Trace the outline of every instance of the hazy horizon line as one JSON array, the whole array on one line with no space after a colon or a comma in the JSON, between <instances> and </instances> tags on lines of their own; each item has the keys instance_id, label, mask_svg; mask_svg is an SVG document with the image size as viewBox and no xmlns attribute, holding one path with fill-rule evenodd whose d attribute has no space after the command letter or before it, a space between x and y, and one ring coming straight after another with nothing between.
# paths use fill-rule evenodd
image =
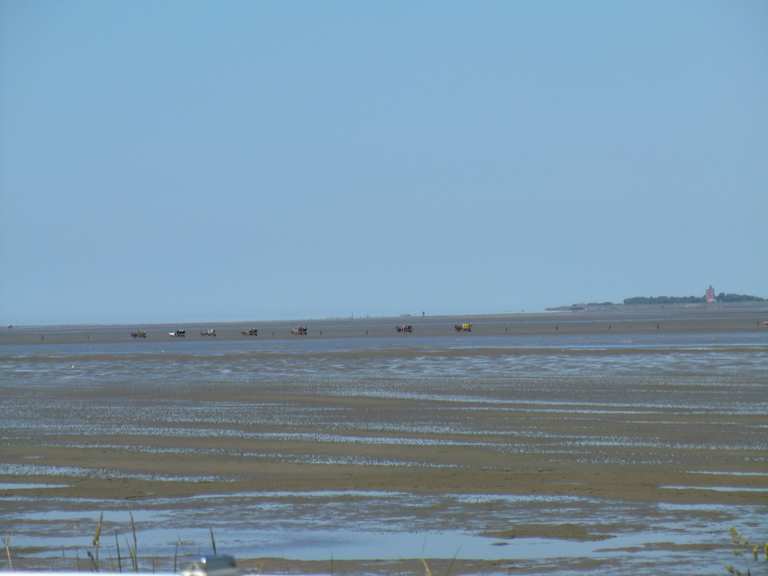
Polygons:
<instances>
[{"instance_id":1,"label":"hazy horizon line","mask_svg":"<svg viewBox=\"0 0 768 576\"><path fill-rule=\"evenodd\" d=\"M567 312L569 307L581 306L596 308L602 305L642 307L687 307L703 305L714 306L704 302L669 304L635 304L627 305L622 302L609 302L605 304L598 302L583 302L578 303L547 307L543 309L522 309L518 311L474 312L404 313L395 315L387 314L371 314L291 317L285 318L202 319L132 321L76 322L50 323L28 323L0 322L0 326L6 326L5 330L19 328L63 328L129 326L168 326L184 324L202 325L207 324L219 324L274 323L309 322L341 320L345 321L364 320L378 320L412 318L468 318L537 315ZM768 302L718 302L715 306L767 306Z\"/></svg>"}]
</instances>

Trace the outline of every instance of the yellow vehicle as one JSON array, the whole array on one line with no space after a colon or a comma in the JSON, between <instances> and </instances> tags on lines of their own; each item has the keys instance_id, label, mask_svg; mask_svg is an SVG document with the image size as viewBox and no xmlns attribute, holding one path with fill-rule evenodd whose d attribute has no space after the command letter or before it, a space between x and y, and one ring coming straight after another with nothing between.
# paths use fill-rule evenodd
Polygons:
<instances>
[{"instance_id":1,"label":"yellow vehicle","mask_svg":"<svg viewBox=\"0 0 768 576\"><path fill-rule=\"evenodd\" d=\"M456 332L471 332L472 330L472 323L468 322L464 322L464 323L454 325L454 328Z\"/></svg>"}]
</instances>

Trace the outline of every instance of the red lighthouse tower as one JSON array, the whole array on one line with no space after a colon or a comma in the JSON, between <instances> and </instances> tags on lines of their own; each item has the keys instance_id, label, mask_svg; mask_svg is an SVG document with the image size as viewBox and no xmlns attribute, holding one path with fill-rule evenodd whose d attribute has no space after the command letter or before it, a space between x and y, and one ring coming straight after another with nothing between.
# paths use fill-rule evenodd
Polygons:
<instances>
[{"instance_id":1,"label":"red lighthouse tower","mask_svg":"<svg viewBox=\"0 0 768 576\"><path fill-rule=\"evenodd\" d=\"M715 301L715 292L714 288L710 285L707 289L705 293L705 297L707 305L708 304L713 304Z\"/></svg>"}]
</instances>

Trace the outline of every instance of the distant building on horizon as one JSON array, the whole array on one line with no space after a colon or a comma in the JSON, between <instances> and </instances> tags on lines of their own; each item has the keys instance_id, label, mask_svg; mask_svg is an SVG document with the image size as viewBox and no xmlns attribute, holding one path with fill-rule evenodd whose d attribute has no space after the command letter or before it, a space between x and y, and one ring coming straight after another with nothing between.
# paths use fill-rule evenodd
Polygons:
<instances>
[{"instance_id":1,"label":"distant building on horizon","mask_svg":"<svg viewBox=\"0 0 768 576\"><path fill-rule=\"evenodd\" d=\"M715 291L712 285L710 285L706 290L705 295L705 299L707 304L710 304L715 303L716 299L715 295Z\"/></svg>"}]
</instances>

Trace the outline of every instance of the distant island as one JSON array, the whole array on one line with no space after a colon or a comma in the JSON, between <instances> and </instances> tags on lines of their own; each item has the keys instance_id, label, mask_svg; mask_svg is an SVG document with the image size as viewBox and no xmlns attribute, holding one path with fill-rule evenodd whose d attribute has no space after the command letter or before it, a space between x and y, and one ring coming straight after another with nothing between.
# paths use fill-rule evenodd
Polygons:
<instances>
[{"instance_id":1,"label":"distant island","mask_svg":"<svg viewBox=\"0 0 768 576\"><path fill-rule=\"evenodd\" d=\"M638 296L626 298L620 304L608 301L583 303L547 308L548 311L576 311L591 308L597 308L618 306L647 305L659 305L723 303L768 302L768 299L753 295L721 292L715 296L714 290L710 287L704 295L700 296Z\"/></svg>"},{"instance_id":2,"label":"distant island","mask_svg":"<svg viewBox=\"0 0 768 576\"><path fill-rule=\"evenodd\" d=\"M674 304L705 303L709 302L705 296L640 296L623 299L623 305L650 304ZM752 295L721 292L714 297L714 301L719 303L736 302L763 302L767 299Z\"/></svg>"}]
</instances>

